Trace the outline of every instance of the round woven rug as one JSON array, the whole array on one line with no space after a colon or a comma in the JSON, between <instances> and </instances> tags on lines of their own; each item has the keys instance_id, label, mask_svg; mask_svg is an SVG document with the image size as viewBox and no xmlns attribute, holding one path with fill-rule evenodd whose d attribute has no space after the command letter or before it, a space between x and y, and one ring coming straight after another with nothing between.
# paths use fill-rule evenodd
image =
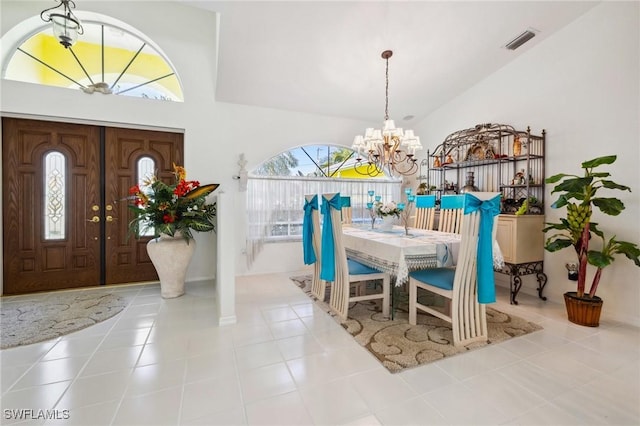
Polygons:
<instances>
[{"instance_id":1,"label":"round woven rug","mask_svg":"<svg viewBox=\"0 0 640 426\"><path fill-rule=\"evenodd\" d=\"M45 341L91 326L114 316L123 310L127 304L124 299L111 293L85 291L50 293L39 295L13 296L2 299L0 307L0 326L1 332L0 349L5 349Z\"/></svg>"}]
</instances>

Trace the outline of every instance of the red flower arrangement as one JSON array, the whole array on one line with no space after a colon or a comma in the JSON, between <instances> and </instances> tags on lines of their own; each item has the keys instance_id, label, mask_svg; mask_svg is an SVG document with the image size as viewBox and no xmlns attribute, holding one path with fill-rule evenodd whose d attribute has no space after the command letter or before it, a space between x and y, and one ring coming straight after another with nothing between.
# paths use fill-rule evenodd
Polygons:
<instances>
[{"instance_id":1,"label":"red flower arrangement","mask_svg":"<svg viewBox=\"0 0 640 426\"><path fill-rule=\"evenodd\" d=\"M136 185L129 189L129 207L135 215L129 226L130 231L138 237L145 235L149 235L148 231L152 229L155 237L163 234L173 236L178 232L186 239L194 238L191 231L206 232L215 231L215 225L213 221L216 215L216 204L206 204L206 196L213 192L219 185L215 184L200 185L198 181L187 181L184 167L173 164L176 183L172 185L167 184L153 176L146 180L142 186Z\"/></svg>"}]
</instances>

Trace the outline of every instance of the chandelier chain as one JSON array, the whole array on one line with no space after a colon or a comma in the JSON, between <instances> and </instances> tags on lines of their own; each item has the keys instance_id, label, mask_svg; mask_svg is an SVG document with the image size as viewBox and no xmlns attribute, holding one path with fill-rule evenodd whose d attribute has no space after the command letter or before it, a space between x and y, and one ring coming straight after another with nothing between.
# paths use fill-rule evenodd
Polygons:
<instances>
[{"instance_id":1,"label":"chandelier chain","mask_svg":"<svg viewBox=\"0 0 640 426\"><path fill-rule=\"evenodd\" d=\"M389 59L388 57L384 60L386 60L386 75L385 96L385 115L384 119L385 121L389 119L388 110L388 98L389 78Z\"/></svg>"}]
</instances>

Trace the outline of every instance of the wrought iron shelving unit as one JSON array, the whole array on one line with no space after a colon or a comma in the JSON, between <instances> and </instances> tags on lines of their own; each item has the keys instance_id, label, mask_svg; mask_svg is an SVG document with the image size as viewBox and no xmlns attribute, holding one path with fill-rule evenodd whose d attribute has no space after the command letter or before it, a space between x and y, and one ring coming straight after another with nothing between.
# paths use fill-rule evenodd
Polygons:
<instances>
[{"instance_id":1,"label":"wrought iron shelving unit","mask_svg":"<svg viewBox=\"0 0 640 426\"><path fill-rule=\"evenodd\" d=\"M530 128L525 131L517 130L510 125L487 123L452 133L427 157L426 174L421 176L421 181L426 181L428 186L436 186L435 192L438 198L443 194L463 192L473 185L481 191L498 192L502 193L501 214L498 218L498 238L505 260L505 267L498 271L510 275L511 304L517 304L516 297L522 286L522 276L535 275L538 283L537 294L543 300L547 300L542 294L547 281L543 268L544 243L542 229L544 222L545 130L539 135L532 134Z\"/></svg>"}]
</instances>

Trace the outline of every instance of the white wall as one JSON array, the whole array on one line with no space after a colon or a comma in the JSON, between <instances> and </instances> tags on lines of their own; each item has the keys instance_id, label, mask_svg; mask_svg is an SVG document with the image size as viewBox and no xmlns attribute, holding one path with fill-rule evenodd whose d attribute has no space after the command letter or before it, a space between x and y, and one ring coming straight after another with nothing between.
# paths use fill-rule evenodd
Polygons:
<instances>
[{"instance_id":1,"label":"white wall","mask_svg":"<svg viewBox=\"0 0 640 426\"><path fill-rule=\"evenodd\" d=\"M0 108L3 115L40 118L47 117L61 121L100 123L113 126L173 129L185 132L185 164L189 177L205 183L221 183L219 190L234 194L228 198L236 201L234 222L217 224L223 227L230 227L236 235L235 247L237 271L242 274L247 272L243 252L245 237L245 193L239 193L238 182L231 178L240 170L237 162L241 153L245 153L249 170L289 147L314 143L350 144L353 135L372 125L365 122L240 105L215 102L215 93L217 20L216 14L170 2L154 2L153 14L149 14L148 2L126 2L126 9L117 1L92 1L79 4L79 9L111 16L137 28L158 44L171 60L181 77L185 98L185 103L153 101L120 96L88 95L80 91L1 80ZM198 234L197 238L198 248L189 270L187 280L213 279L216 272L216 242L214 234ZM50 2L16 1L1 0L2 36L17 24L51 6ZM290 244L285 251L272 258L267 254L263 261L271 265L284 258L293 259L300 250L300 245ZM189 22L189 26L181 26L179 31L166 32L167 17L176 22ZM293 269L286 264L282 270L294 269L302 266L302 259Z\"/></svg>"},{"instance_id":2,"label":"white wall","mask_svg":"<svg viewBox=\"0 0 640 426\"><path fill-rule=\"evenodd\" d=\"M546 174L550 176L559 173L581 173L580 162L604 155L617 154L619 159L609 169L613 180L631 187L632 193L616 191L615 195L625 203L626 209L617 219L594 212L594 219L607 234L613 234L624 240L640 243L640 166L640 2L604 2L491 76L442 107L417 126L416 131L431 150L453 131L488 122L510 124L519 129L529 126L537 134L547 129ZM605 301L602 317L640 325L640 269L623 256L618 258L613 265L604 270L598 293ZM570 248L561 252L545 253L545 271L548 276L545 294L550 300L562 303L562 293L575 290L575 282L568 281L564 264L575 257ZM545 212L549 221L557 221L562 212L548 207L556 197L549 194L553 186L547 185ZM521 291L534 294L535 280L527 280Z\"/></svg>"}]
</instances>

